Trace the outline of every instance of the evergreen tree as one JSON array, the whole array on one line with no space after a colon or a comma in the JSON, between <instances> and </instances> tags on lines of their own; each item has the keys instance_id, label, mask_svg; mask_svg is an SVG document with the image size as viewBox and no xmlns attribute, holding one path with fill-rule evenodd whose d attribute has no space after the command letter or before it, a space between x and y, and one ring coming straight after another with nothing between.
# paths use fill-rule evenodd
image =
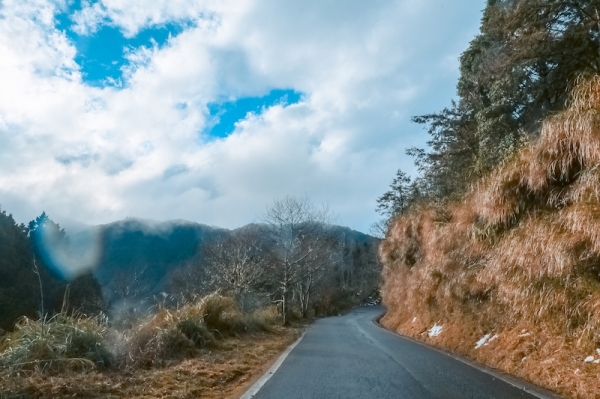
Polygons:
<instances>
[{"instance_id":1,"label":"evergreen tree","mask_svg":"<svg viewBox=\"0 0 600 399\"><path fill-rule=\"evenodd\" d=\"M486 173L516 150L522 142L536 136L542 119L551 113L563 109L569 92L579 77L600 73L600 0L488 0L483 16L480 31L460 59L460 77L457 87L458 100L440 112L413 118L414 122L426 125L431 137L428 150L409 149L408 154L414 156L422 175L421 185L430 200L443 200L456 197L467 188L470 182Z\"/></svg>"}]
</instances>

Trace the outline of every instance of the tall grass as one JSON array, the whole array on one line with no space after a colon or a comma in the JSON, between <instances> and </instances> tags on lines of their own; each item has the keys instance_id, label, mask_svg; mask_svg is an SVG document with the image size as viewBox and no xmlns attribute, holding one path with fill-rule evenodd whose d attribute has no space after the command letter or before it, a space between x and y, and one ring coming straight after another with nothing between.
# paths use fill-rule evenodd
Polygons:
<instances>
[{"instance_id":1,"label":"tall grass","mask_svg":"<svg viewBox=\"0 0 600 399\"><path fill-rule=\"evenodd\" d=\"M445 206L424 206L394 221L379 250L384 264L382 297L389 310L382 321L386 326L460 352L548 386L574 397L600 397L600 384L595 376L600 370L596 363L584 364L582 360L600 348L600 186L600 77L581 81L572 94L569 109L545 120L538 140L527 144L510 159L474 185L461 201ZM475 349L475 343L487 334L499 336L493 342ZM435 323L444 326L443 333L430 338L426 332Z\"/></svg>"},{"instance_id":2,"label":"tall grass","mask_svg":"<svg viewBox=\"0 0 600 399\"><path fill-rule=\"evenodd\" d=\"M16 325L14 331L1 338L0 343L0 367L11 372L29 371L58 372L73 370L105 369L111 367L114 358L104 343L104 339L108 331L106 320L102 317L91 318L77 315L69 315L62 312L48 320L41 320L35 321L24 317Z\"/></svg>"},{"instance_id":3,"label":"tall grass","mask_svg":"<svg viewBox=\"0 0 600 399\"><path fill-rule=\"evenodd\" d=\"M276 324L278 320L270 316L271 310L260 310L253 314L244 315L233 298L221 294L217 292L174 309L162 307L156 312L136 325L124 335L126 352L126 361L127 365L142 366L161 365L170 360L192 357L200 353L204 348L220 348L219 342L227 337L245 333L260 331L271 331L271 326Z\"/></svg>"},{"instance_id":4,"label":"tall grass","mask_svg":"<svg viewBox=\"0 0 600 399\"><path fill-rule=\"evenodd\" d=\"M0 369L13 373L27 372L56 373L71 371L105 370L110 368L163 366L173 361L196 356L206 349L221 349L223 339L236 335L261 331L273 331L272 327L280 322L276 309L268 308L259 310L253 314L242 314L233 298L215 293L175 308L159 307L156 311L135 321L130 328L120 330L111 327L105 316L90 317L62 312L48 320L33 320L23 317L16 325L14 331L0 337Z\"/></svg>"}]
</instances>

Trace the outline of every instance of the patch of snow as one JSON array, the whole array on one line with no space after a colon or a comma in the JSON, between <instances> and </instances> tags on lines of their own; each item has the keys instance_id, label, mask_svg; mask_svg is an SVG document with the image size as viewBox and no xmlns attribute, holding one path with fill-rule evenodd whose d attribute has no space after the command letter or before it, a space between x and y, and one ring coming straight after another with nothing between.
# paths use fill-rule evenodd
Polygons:
<instances>
[{"instance_id":1,"label":"patch of snow","mask_svg":"<svg viewBox=\"0 0 600 399\"><path fill-rule=\"evenodd\" d=\"M600 349L596 349L597 354L600 355Z\"/></svg>"},{"instance_id":2,"label":"patch of snow","mask_svg":"<svg viewBox=\"0 0 600 399\"><path fill-rule=\"evenodd\" d=\"M442 332L443 326L440 326L436 324L429 330L429 337L437 337Z\"/></svg>"},{"instance_id":3,"label":"patch of snow","mask_svg":"<svg viewBox=\"0 0 600 399\"><path fill-rule=\"evenodd\" d=\"M517 336L520 337L526 337L532 335L528 332L523 332L525 333L521 333L520 335Z\"/></svg>"},{"instance_id":4,"label":"patch of snow","mask_svg":"<svg viewBox=\"0 0 600 399\"><path fill-rule=\"evenodd\" d=\"M498 338L498 335L496 334L495 333L492 337L491 334L487 334L478 341L477 342L475 348L476 349L480 348L482 346L486 346Z\"/></svg>"},{"instance_id":5,"label":"patch of snow","mask_svg":"<svg viewBox=\"0 0 600 399\"><path fill-rule=\"evenodd\" d=\"M589 356L585 358L584 361L585 363L589 363L594 361L594 356Z\"/></svg>"},{"instance_id":6,"label":"patch of snow","mask_svg":"<svg viewBox=\"0 0 600 399\"><path fill-rule=\"evenodd\" d=\"M600 363L600 359L597 359L592 362L595 364L599 364Z\"/></svg>"},{"instance_id":7,"label":"patch of snow","mask_svg":"<svg viewBox=\"0 0 600 399\"><path fill-rule=\"evenodd\" d=\"M476 344L475 349L477 349L484 345L488 339L489 339L491 334L487 334L481 338Z\"/></svg>"},{"instance_id":8,"label":"patch of snow","mask_svg":"<svg viewBox=\"0 0 600 399\"><path fill-rule=\"evenodd\" d=\"M415 323L417 319L417 317L415 317L412 319L412 323Z\"/></svg>"}]
</instances>

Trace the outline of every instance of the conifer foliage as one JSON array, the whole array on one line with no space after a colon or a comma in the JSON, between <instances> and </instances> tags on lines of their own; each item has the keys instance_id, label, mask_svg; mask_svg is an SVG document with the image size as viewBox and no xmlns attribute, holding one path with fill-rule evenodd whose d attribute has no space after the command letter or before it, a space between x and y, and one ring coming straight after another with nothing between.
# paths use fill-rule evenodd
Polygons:
<instances>
[{"instance_id":1,"label":"conifer foliage","mask_svg":"<svg viewBox=\"0 0 600 399\"><path fill-rule=\"evenodd\" d=\"M415 148L407 150L408 154L414 156L421 175L419 185L428 199L437 201L456 198L466 190L472 182L483 176L521 147L523 143L539 135L540 122L547 116L565 108L565 101L578 76L590 77L600 72L600 0L488 0L481 23L480 31L460 58L460 76L457 86L458 100L442 111L415 117L412 121L425 125L430 136L427 150Z\"/></svg>"},{"instance_id":2,"label":"conifer foliage","mask_svg":"<svg viewBox=\"0 0 600 399\"><path fill-rule=\"evenodd\" d=\"M72 310L88 314L96 314L105 308L100 286L91 273L83 274L70 281L65 280L55 272L41 253L38 230L41 226L46 226L54 233L57 240L67 240L65 232L44 213L27 225L17 225L11 214L0 210L0 329L10 330L19 317L24 316L35 319L45 315L50 316L61 309L66 293Z\"/></svg>"}]
</instances>

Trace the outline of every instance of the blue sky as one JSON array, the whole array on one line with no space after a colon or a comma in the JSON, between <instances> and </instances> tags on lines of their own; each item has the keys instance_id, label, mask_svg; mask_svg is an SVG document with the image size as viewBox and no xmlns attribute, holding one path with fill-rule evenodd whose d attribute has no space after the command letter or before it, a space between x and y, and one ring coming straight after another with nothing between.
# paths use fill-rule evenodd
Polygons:
<instances>
[{"instance_id":1,"label":"blue sky","mask_svg":"<svg viewBox=\"0 0 600 399\"><path fill-rule=\"evenodd\" d=\"M80 33L75 29L76 21L71 17L82 10L82 4L80 0L74 0L55 15L55 29L64 32L66 36L76 48L76 55L73 60L79 65L83 82L88 85L99 87L114 86L119 87L126 83L123 70L131 64L127 54L142 47L159 49L168 44L169 41L193 25L193 21L181 21L149 27L141 30L131 37L126 37L124 32L120 27L112 26L109 20L97 30L89 33ZM286 105L294 104L300 101L301 94L292 89L286 89L276 88L263 95L222 100L206 104L211 118L204 132L209 138L224 138L233 132L235 128L235 123L246 118L249 113L258 115L265 109L277 104ZM183 109L187 106L182 104Z\"/></svg>"},{"instance_id":2,"label":"blue sky","mask_svg":"<svg viewBox=\"0 0 600 399\"><path fill-rule=\"evenodd\" d=\"M248 113L261 114L263 110L278 104L285 106L298 103L301 98L301 93L297 92L292 89L273 89L267 95L252 97L245 97L230 101L208 103L208 108L212 121L208 127L207 132L211 137L226 137L234 131L236 122L245 119Z\"/></svg>"},{"instance_id":3,"label":"blue sky","mask_svg":"<svg viewBox=\"0 0 600 399\"><path fill-rule=\"evenodd\" d=\"M127 51L143 47L163 47L169 39L181 33L186 27L186 23L170 23L159 26L154 26L141 30L131 37L126 37L122 29L111 25L109 20L96 31L85 34L77 32L74 28L76 24L72 17L76 13L81 11L82 5L81 0L75 0L55 14L55 26L57 30L63 31L76 48L77 53L74 59L80 67L83 81L87 84L100 87L111 85L118 85L123 83L123 67L129 63L126 57Z\"/></svg>"},{"instance_id":4,"label":"blue sky","mask_svg":"<svg viewBox=\"0 0 600 399\"><path fill-rule=\"evenodd\" d=\"M328 203L340 223L365 232L378 217L375 211L377 197L385 192L397 169L416 174L412 160L404 155L405 147L424 147L428 139L421 126L410 123L411 116L434 112L451 103L458 75L458 58L476 34L485 0L421 0L346 0L343 7L336 1L200 0L99 0L95 1L41 0L4 0L0 9L0 173L0 206L24 224L44 211L63 226L106 223L130 216L157 220L182 219L231 228L258 221L267 204L286 195L308 196L316 203Z\"/></svg>"}]
</instances>

